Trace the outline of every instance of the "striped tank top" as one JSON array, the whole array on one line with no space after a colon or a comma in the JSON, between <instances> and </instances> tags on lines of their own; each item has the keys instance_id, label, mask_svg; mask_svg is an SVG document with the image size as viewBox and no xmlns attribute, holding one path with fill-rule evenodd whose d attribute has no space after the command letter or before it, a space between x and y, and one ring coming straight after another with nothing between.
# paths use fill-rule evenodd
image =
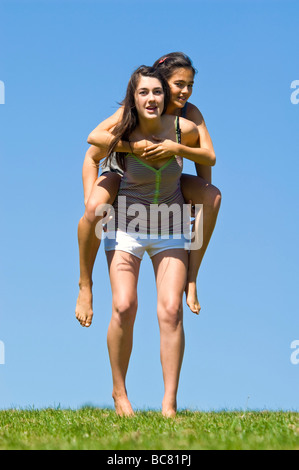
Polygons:
<instances>
[{"instance_id":1,"label":"striped tank top","mask_svg":"<svg viewBox=\"0 0 299 470\"><path fill-rule=\"evenodd\" d=\"M179 234L183 233L183 209L184 201L180 186L180 181L183 165L183 158L176 156L170 157L168 161L159 169L155 169L142 160L132 154L127 154L126 159L126 168L120 184L118 195L113 205L115 213L115 229L131 233L158 235ZM177 116L176 121L176 138L178 143L180 143L180 136L179 119Z\"/></svg>"}]
</instances>

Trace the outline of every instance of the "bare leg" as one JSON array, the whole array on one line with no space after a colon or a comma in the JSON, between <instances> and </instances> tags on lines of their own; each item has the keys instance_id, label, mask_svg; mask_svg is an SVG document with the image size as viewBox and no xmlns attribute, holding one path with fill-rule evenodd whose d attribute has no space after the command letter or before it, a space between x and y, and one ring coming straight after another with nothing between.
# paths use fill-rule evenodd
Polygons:
<instances>
[{"instance_id":1,"label":"bare leg","mask_svg":"<svg viewBox=\"0 0 299 470\"><path fill-rule=\"evenodd\" d=\"M121 416L130 416L134 414L132 407L128 399L125 382L133 343L133 330L137 309L137 286L140 264L141 260L133 255L120 251L111 251L107 253L107 258L113 298L112 315L108 330L107 341L113 380L113 392L112 394L115 404L116 413Z\"/></svg>"},{"instance_id":2,"label":"bare leg","mask_svg":"<svg viewBox=\"0 0 299 470\"><path fill-rule=\"evenodd\" d=\"M92 296L92 273L97 253L100 245L100 241L95 234L95 228L100 218L95 216L95 210L101 204L112 204L116 197L118 190L121 177L117 174L113 172L109 172L101 177L96 181L90 197L86 205L85 213L79 222L78 229L79 257L80 267L79 292L76 307L76 317L82 326L89 327L91 324L93 315Z\"/></svg>"},{"instance_id":3,"label":"bare leg","mask_svg":"<svg viewBox=\"0 0 299 470\"><path fill-rule=\"evenodd\" d=\"M177 394L181 367L183 359L185 342L183 326L183 314L182 299L185 287L187 275L188 253L184 250L177 249L164 251L156 255L152 259L156 278L158 301L158 305L157 309L160 332L160 353L163 375L165 391L162 406L162 414L167 417L172 417L176 415L177 407Z\"/></svg>"},{"instance_id":4,"label":"bare leg","mask_svg":"<svg viewBox=\"0 0 299 470\"><path fill-rule=\"evenodd\" d=\"M184 198L187 204L191 200L193 204L203 204L203 243L201 249L197 250L191 250L189 257L188 274L186 288L186 301L192 312L198 314L201 308L197 295L196 281L199 269L203 258L209 243L216 224L218 214L221 202L221 194L219 189L201 178L196 176L183 174L181 178L181 187Z\"/></svg>"}]
</instances>

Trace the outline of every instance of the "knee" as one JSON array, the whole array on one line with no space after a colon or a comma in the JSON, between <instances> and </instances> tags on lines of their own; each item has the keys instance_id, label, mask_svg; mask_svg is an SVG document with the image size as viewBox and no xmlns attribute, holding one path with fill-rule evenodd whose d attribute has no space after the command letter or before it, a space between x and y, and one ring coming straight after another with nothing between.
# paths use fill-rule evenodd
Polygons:
<instances>
[{"instance_id":1,"label":"knee","mask_svg":"<svg viewBox=\"0 0 299 470\"><path fill-rule=\"evenodd\" d=\"M89 198L89 199L86 204L85 209L84 217L88 222L92 224L104 218L111 206L105 202L101 202L95 198Z\"/></svg>"},{"instance_id":2,"label":"knee","mask_svg":"<svg viewBox=\"0 0 299 470\"><path fill-rule=\"evenodd\" d=\"M170 330L177 330L178 327L182 325L183 319L183 309L181 299L173 300L168 300L167 303L163 304L159 306L158 311L159 322L161 326Z\"/></svg>"},{"instance_id":3,"label":"knee","mask_svg":"<svg viewBox=\"0 0 299 470\"><path fill-rule=\"evenodd\" d=\"M85 209L84 218L90 223L94 223L98 218L96 215L96 211L98 204L98 203L95 199L89 198L86 204Z\"/></svg>"},{"instance_id":4,"label":"knee","mask_svg":"<svg viewBox=\"0 0 299 470\"><path fill-rule=\"evenodd\" d=\"M209 185L208 185L205 193L204 204L209 206L217 212L219 211L221 204L222 196L220 190L215 186L211 184Z\"/></svg>"},{"instance_id":5,"label":"knee","mask_svg":"<svg viewBox=\"0 0 299 470\"><path fill-rule=\"evenodd\" d=\"M137 298L132 297L131 299L127 297L126 298L120 299L121 298L113 300L114 314L114 318L117 322L119 326L123 326L123 325L128 323L134 321L136 315L137 309Z\"/></svg>"}]
</instances>

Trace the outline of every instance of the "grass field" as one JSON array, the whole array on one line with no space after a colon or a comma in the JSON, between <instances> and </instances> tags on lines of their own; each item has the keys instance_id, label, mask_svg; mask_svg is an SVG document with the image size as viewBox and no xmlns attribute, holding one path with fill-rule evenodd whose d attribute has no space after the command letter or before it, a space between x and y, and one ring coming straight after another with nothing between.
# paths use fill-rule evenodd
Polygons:
<instances>
[{"instance_id":1,"label":"grass field","mask_svg":"<svg viewBox=\"0 0 299 470\"><path fill-rule=\"evenodd\" d=\"M0 450L91 450L95 449L120 450L169 450L216 449L251 450L278 449L299 450L299 413L289 412L198 412L182 411L178 413L176 418L170 419L163 418L161 413L153 411L143 412L137 412L135 417L127 418L119 418L112 409L83 408L78 410L47 409L41 410L8 410L0 411Z\"/></svg>"}]
</instances>

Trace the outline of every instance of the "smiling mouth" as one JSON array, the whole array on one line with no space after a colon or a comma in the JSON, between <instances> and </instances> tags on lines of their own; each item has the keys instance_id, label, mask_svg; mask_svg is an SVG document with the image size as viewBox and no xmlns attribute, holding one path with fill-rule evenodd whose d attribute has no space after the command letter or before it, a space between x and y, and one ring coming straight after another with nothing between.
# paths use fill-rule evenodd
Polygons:
<instances>
[{"instance_id":1,"label":"smiling mouth","mask_svg":"<svg viewBox=\"0 0 299 470\"><path fill-rule=\"evenodd\" d=\"M153 112L157 110L157 107L148 107L145 109L149 112Z\"/></svg>"}]
</instances>

